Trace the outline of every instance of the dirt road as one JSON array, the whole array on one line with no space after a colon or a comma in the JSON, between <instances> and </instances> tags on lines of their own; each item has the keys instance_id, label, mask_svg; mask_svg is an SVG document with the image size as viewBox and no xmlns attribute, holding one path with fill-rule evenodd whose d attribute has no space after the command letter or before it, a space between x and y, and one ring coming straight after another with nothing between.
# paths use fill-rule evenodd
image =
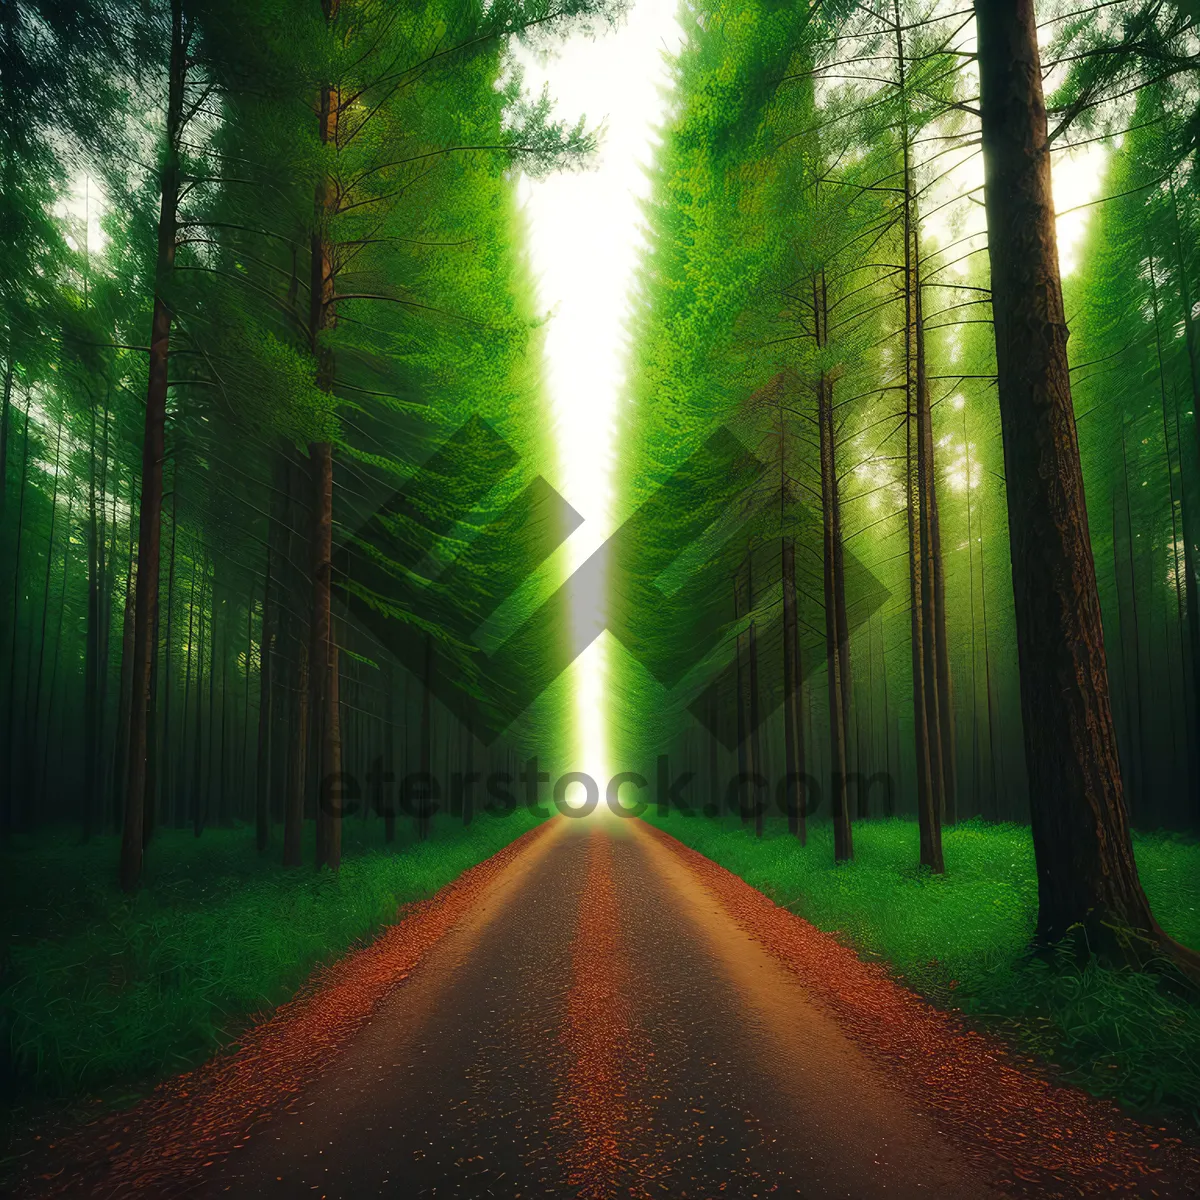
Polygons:
<instances>
[{"instance_id":1,"label":"dirt road","mask_svg":"<svg viewBox=\"0 0 1200 1200\"><path fill-rule=\"evenodd\" d=\"M1187 1153L1102 1104L1047 1083L1007 1060L1001 1047L961 1028L820 933L641 821L557 819L469 885L410 919L440 921L411 961L376 953L377 997L356 1001L365 1019L331 1040L329 1053L284 1084L274 1061L300 1037L319 1037L321 1004L332 1030L343 1014L320 989L291 1017L309 1024L267 1035L215 1084L203 1076L122 1127L126 1138L102 1168L92 1164L87 1194L180 1193L210 1197L615 1197L984 1197L1011 1195L1192 1195Z\"/></svg>"}]
</instances>

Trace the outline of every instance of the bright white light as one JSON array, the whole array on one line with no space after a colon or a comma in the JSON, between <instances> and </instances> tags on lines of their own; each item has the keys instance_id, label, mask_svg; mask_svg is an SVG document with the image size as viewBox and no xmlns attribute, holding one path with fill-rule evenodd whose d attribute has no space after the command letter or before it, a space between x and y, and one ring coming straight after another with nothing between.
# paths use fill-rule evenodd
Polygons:
<instances>
[{"instance_id":1,"label":"bright white light","mask_svg":"<svg viewBox=\"0 0 1200 1200\"><path fill-rule=\"evenodd\" d=\"M540 309L553 313L545 338L545 367L559 461L558 489L585 520L568 544L568 569L574 571L611 533L615 435L619 397L624 383L629 292L641 246L641 200L646 196L655 132L664 120L669 73L665 55L677 52L682 36L675 19L676 0L636 0L620 29L595 39L573 38L544 63L523 51L518 52L531 91L547 84L563 116L586 113L592 126L603 120L606 132L594 170L520 182L520 195L527 221L530 257L537 283ZM593 775L602 788L608 776L606 702L606 638L602 635L573 665L572 693L575 699L575 768ZM607 598L600 593L590 601L602 612ZM580 612L575 617L582 622L595 615Z\"/></svg>"}]
</instances>

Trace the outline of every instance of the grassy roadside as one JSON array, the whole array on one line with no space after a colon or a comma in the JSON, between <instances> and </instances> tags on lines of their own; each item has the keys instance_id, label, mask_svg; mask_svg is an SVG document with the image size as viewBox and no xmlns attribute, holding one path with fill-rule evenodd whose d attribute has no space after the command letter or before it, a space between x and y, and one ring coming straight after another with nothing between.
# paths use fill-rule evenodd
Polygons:
<instances>
[{"instance_id":1,"label":"grassy roadside","mask_svg":"<svg viewBox=\"0 0 1200 1200\"><path fill-rule=\"evenodd\" d=\"M386 848L378 822L345 824L342 868L337 876L308 867L288 871L279 865L278 844L265 859L255 854L252 829L210 829L197 841L189 831L164 831L155 837L142 890L133 898L121 895L115 883L116 838L100 838L83 847L75 834L47 834L15 839L0 854L0 931L4 936L0 977L0 1087L10 1104L15 1101L70 1101L112 1085L139 1087L200 1062L234 1037L247 1023L290 997L313 969L336 958L392 921L399 906L427 896L537 824L530 814L521 809L503 819L482 817L466 829L448 817L437 818L430 841L417 844L406 829Z\"/></svg>"},{"instance_id":2,"label":"grassy roadside","mask_svg":"<svg viewBox=\"0 0 1200 1200\"><path fill-rule=\"evenodd\" d=\"M1029 831L1024 827L967 822L945 831L946 876L936 877L918 871L916 822L898 819L865 822L855 826L855 862L834 866L831 825L815 825L803 850L777 825L759 842L735 821L646 814L646 818L823 930L838 933L865 956L884 959L906 984L942 1006L956 1008L1005 1037L1017 1049L1057 1063L1067 1080L1093 1093L1115 1097L1135 1109L1149 1112L1167 1109L1200 1126L1200 1005L1161 990L1153 976L1078 965L1065 957L1052 961L1027 957L1036 909L1036 882ZM1162 927L1187 944L1200 945L1200 845L1162 834L1137 837L1136 854L1145 887Z\"/></svg>"}]
</instances>

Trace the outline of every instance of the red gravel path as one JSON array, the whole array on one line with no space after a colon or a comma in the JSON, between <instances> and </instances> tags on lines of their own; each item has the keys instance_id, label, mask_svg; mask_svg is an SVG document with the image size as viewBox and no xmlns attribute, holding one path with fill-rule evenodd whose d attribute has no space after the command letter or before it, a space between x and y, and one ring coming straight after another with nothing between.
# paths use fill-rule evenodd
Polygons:
<instances>
[{"instance_id":1,"label":"red gravel path","mask_svg":"<svg viewBox=\"0 0 1200 1200\"><path fill-rule=\"evenodd\" d=\"M642 829L681 858L707 890L717 897L739 926L803 981L804 987L833 1011L842 1030L890 1074L917 1103L935 1112L958 1141L981 1160L1000 1159L1011 1174L996 1181L1007 1190L1048 1197L1124 1194L1200 1196L1200 1155L1177 1138L1129 1119L1114 1104L1048 1081L1015 1060L1002 1042L973 1030L896 983L882 965L861 961L851 949L773 902L739 878L662 831L643 824Z\"/></svg>"},{"instance_id":2,"label":"red gravel path","mask_svg":"<svg viewBox=\"0 0 1200 1200\"><path fill-rule=\"evenodd\" d=\"M595 835L588 840L586 877L572 954L572 974L562 1038L570 1061L558 1099L571 1137L562 1155L569 1183L581 1200L601 1200L619 1193L624 1157L622 1143L628 1130L629 1114L622 1066L631 1058L629 1004L636 993L628 974L628 961L620 941L609 839Z\"/></svg>"}]
</instances>

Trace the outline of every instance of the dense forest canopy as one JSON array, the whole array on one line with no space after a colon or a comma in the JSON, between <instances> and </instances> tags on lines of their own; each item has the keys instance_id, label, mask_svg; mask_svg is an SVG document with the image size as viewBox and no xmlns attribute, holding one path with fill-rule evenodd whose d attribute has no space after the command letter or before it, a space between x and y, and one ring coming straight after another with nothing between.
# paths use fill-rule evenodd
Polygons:
<instances>
[{"instance_id":1,"label":"dense forest canopy","mask_svg":"<svg viewBox=\"0 0 1200 1200\"><path fill-rule=\"evenodd\" d=\"M975 4L875 0L855 4L686 6L673 103L647 212L650 246L638 281L625 450L634 457L623 499L631 512L683 470L700 473L694 488L731 516L698 541L689 506L676 505L625 554L614 590L632 627L614 720L623 755L649 764L664 751L699 777L690 804L737 807L762 830L764 808L804 837L805 817L835 821L837 857L853 857L853 820L904 813L919 817L921 864L942 870L941 825L968 817L1033 822L1047 935L1100 910L1133 928L1151 925L1128 854L1105 855L1128 838L1125 811L1139 827L1196 828L1199 631L1194 508L1200 496L1195 316L1197 36L1194 4ZM1084 162L1102 178L1080 203L1087 227L1062 293L1049 180L1058 165ZM689 621L675 604L647 603L663 555L689 545L696 597ZM702 449L731 429L759 463L750 482ZM1054 899L1055 879L1085 875L1110 881L1095 891ZM676 658L688 667L684 683L664 679L645 664ZM720 614L721 638L696 639Z\"/></svg>"},{"instance_id":2,"label":"dense forest canopy","mask_svg":"<svg viewBox=\"0 0 1200 1200\"><path fill-rule=\"evenodd\" d=\"M697 773L688 804L742 808L759 833L773 811L802 839L809 820L833 820L837 859L852 859L855 820L916 815L915 863L942 872L941 826L967 818L1031 822L1042 891L1041 934L1128 927L1195 967L1154 925L1133 865L1129 825L1194 830L1200 801L1200 347L1197 343L1197 9L1189 1L882 0L687 4L633 304L619 503L632 520L611 546L609 629L623 646L607 702L613 760L654 780L661 755ZM121 831L121 886L135 890L156 826L254 825L259 848L299 864L305 822L315 821L317 866L340 864L341 803L378 812L393 837L396 807L356 795L375 764L427 780L413 817L423 837L434 800L470 820L483 795L435 782L562 752L566 685L546 561L579 520L549 489L538 314L523 254L517 178L585 166L599 134L525 89L512 47L598 33L622 15L611 0L150 2L19 0L0 13L0 478L1 834L70 822L86 838ZM1069 273L1060 271L1051 180L1083 154L1100 176ZM476 646L478 627L498 620L515 651L504 663Z\"/></svg>"},{"instance_id":3,"label":"dense forest canopy","mask_svg":"<svg viewBox=\"0 0 1200 1200\"><path fill-rule=\"evenodd\" d=\"M237 7L173 0L160 4L6 5L0 24L3 127L2 499L5 576L2 830L7 834L69 819L90 834L123 827L122 879L133 887L154 825L256 820L261 847L281 820L285 858L298 862L302 821L318 815L318 782L343 770L361 781L371 760L469 763L472 739L432 696L435 673L486 706L477 665L440 587L468 614L538 566L546 537L527 521L499 552L456 553L523 495L548 455L538 419L538 323L525 278L513 188L517 171L537 174L585 161L595 134L554 117L549 97L526 94L509 48L517 36L539 44L611 21L618 7L601 2L487 4L289 3ZM561 707L553 700L524 714L520 745L553 745ZM425 648L401 664L378 643L379 614ZM324 821L318 859L337 866L338 821ZM413 472L442 447L441 477L413 485ZM487 496L484 506L457 507L457 495ZM372 519L386 522L386 539L370 538Z\"/></svg>"}]
</instances>

